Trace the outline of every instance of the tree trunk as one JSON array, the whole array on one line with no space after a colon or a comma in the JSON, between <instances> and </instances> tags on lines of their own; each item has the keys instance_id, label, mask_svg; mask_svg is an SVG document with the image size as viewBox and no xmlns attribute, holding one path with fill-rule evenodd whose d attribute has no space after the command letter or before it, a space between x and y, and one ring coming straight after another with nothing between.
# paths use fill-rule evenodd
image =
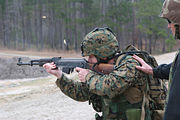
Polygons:
<instances>
[{"instance_id":1,"label":"tree trunk","mask_svg":"<svg viewBox=\"0 0 180 120\"><path fill-rule=\"evenodd\" d=\"M25 47L26 41L25 28L25 22L24 18L25 20L24 15L24 6L22 2L21 7L20 14L22 17L21 16L22 28L22 40L23 38L22 42L23 40L22 49L25 50L26 46Z\"/></svg>"}]
</instances>

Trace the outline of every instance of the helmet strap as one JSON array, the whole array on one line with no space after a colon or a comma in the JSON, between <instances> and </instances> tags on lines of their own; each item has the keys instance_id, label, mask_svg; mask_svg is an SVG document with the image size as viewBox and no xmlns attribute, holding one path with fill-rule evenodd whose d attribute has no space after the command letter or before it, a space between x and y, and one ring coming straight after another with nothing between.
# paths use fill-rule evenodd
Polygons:
<instances>
[{"instance_id":1,"label":"helmet strap","mask_svg":"<svg viewBox=\"0 0 180 120\"><path fill-rule=\"evenodd\" d=\"M175 25L175 39L180 39L180 25Z\"/></svg>"},{"instance_id":2,"label":"helmet strap","mask_svg":"<svg viewBox=\"0 0 180 120\"><path fill-rule=\"evenodd\" d=\"M98 63L109 63L107 62L116 56L114 55L109 56L111 57L106 57L106 59L105 60L100 58L96 56Z\"/></svg>"},{"instance_id":3,"label":"helmet strap","mask_svg":"<svg viewBox=\"0 0 180 120\"><path fill-rule=\"evenodd\" d=\"M97 62L100 63L107 63L109 60L108 59L104 60L105 59L101 59Z\"/></svg>"}]
</instances>

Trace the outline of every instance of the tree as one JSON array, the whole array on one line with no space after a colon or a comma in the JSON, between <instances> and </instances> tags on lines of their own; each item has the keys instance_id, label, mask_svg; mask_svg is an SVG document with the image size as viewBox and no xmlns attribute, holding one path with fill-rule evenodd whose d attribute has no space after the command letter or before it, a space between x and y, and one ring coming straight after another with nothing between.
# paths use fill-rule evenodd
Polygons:
<instances>
[{"instance_id":1,"label":"tree","mask_svg":"<svg viewBox=\"0 0 180 120\"><path fill-rule=\"evenodd\" d=\"M152 1L146 0L141 0L136 3L136 7L138 8L137 14L138 24L137 26L138 28L142 33L147 35L147 40L149 40L145 43L149 44L148 49L149 52L152 53L152 48L153 42L156 42L153 39L153 37L158 35L160 31L161 33L162 31L163 26L165 26L165 24L164 20L158 17L161 10L162 2L158 0L150 0Z\"/></svg>"},{"instance_id":2,"label":"tree","mask_svg":"<svg viewBox=\"0 0 180 120\"><path fill-rule=\"evenodd\" d=\"M172 48L176 45L176 41L173 36L174 35L170 35L168 39L166 41L167 46L167 50L168 52L172 51Z\"/></svg>"},{"instance_id":3,"label":"tree","mask_svg":"<svg viewBox=\"0 0 180 120\"><path fill-rule=\"evenodd\" d=\"M44 49L57 49L64 50L65 48L63 41L66 40L67 43L70 50L74 50L78 51L80 47L80 43L85 35L95 27L110 27L117 37L121 49L130 44L137 45L140 49L149 51L151 53L155 51L166 51L167 44L165 40L168 38L167 33L164 29L166 25L165 20L159 18L158 16L160 12L163 1L155 0L103 0L99 1L95 0L0 0L0 44L2 47L9 48L24 50L29 49L35 49L39 50Z\"/></svg>"}]
</instances>

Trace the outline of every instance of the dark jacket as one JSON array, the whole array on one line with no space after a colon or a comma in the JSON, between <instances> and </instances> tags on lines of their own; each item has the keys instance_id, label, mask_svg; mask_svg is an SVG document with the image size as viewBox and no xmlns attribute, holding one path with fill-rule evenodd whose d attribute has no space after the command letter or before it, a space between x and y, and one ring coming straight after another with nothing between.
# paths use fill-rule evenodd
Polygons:
<instances>
[{"instance_id":1,"label":"dark jacket","mask_svg":"<svg viewBox=\"0 0 180 120\"><path fill-rule=\"evenodd\" d=\"M158 67L153 69L153 74L154 78L168 79L169 79L169 74L171 66L172 63L168 64L163 64L159 66Z\"/></svg>"},{"instance_id":2,"label":"dark jacket","mask_svg":"<svg viewBox=\"0 0 180 120\"><path fill-rule=\"evenodd\" d=\"M157 68L153 69L154 78L155 77L157 77L167 79L169 76L170 70L170 68L173 64L172 73L172 80L170 82L171 85L170 86L168 101L165 112L164 119L165 120L176 120L180 119L180 110L179 112L180 108L180 57L179 53L176 57L174 61L175 62L167 65L161 65Z\"/></svg>"}]
</instances>

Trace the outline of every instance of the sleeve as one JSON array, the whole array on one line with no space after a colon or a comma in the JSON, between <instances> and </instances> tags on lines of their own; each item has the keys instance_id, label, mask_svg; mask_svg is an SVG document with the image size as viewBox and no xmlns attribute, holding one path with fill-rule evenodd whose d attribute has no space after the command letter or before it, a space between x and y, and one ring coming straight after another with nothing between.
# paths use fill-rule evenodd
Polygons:
<instances>
[{"instance_id":1,"label":"sleeve","mask_svg":"<svg viewBox=\"0 0 180 120\"><path fill-rule=\"evenodd\" d=\"M139 63L134 59L130 56L127 56L121 63L120 65L116 66L114 71L109 74L101 75L98 74L94 72L90 72L86 77L86 83L89 87L89 91L95 94L102 96L107 96L111 98L117 95L121 94L131 86L134 85L140 81L142 77L142 75L146 75L135 68L136 65L139 65ZM139 78L140 76L141 78Z\"/></svg>"},{"instance_id":2,"label":"sleeve","mask_svg":"<svg viewBox=\"0 0 180 120\"><path fill-rule=\"evenodd\" d=\"M62 77L56 80L56 83L57 85L61 90L64 94L77 101L79 101L83 102L89 100L89 91L85 83L78 81L73 80L68 78L65 74L62 74Z\"/></svg>"},{"instance_id":3,"label":"sleeve","mask_svg":"<svg viewBox=\"0 0 180 120\"><path fill-rule=\"evenodd\" d=\"M158 68L153 68L153 77L155 78L168 79L169 79L169 74L171 66L172 63L168 64L163 64L157 67Z\"/></svg>"}]
</instances>

